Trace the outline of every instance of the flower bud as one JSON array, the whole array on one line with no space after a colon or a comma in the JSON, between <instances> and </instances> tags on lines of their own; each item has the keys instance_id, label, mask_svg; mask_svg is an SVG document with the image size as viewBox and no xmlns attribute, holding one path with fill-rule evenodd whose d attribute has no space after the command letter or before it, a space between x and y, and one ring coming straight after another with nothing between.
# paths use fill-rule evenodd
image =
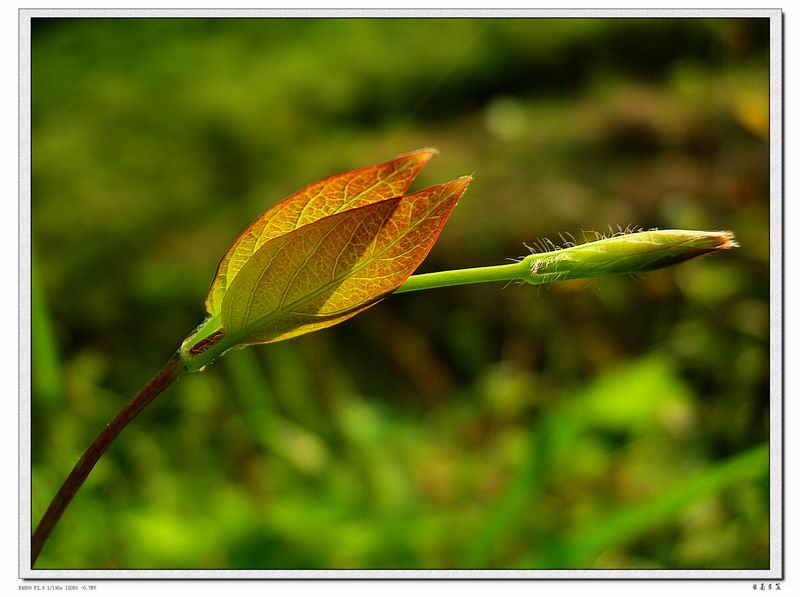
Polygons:
<instances>
[{"instance_id":1,"label":"flower bud","mask_svg":"<svg viewBox=\"0 0 800 597\"><path fill-rule=\"evenodd\" d=\"M738 246L731 232L718 232L671 230L653 230L615 236L575 246L544 253L532 254L523 260L528 270L526 281L533 284L538 284L570 279L643 272L670 266L700 255Z\"/></svg>"}]
</instances>

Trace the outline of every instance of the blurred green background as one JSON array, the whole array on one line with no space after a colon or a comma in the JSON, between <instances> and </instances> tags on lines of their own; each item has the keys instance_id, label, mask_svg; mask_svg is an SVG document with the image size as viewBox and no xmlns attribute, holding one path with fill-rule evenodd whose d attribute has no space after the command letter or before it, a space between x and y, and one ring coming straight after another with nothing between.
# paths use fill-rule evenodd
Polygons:
<instances>
[{"instance_id":1,"label":"blurred green background","mask_svg":"<svg viewBox=\"0 0 800 597\"><path fill-rule=\"evenodd\" d=\"M203 300L218 260L241 229L267 207L311 181L427 145L441 149L412 189L475 172L474 181L420 272L492 264L526 253L523 242L625 226L735 230L742 248L650 274L534 287L468 286L395 296L340 326L291 341L230 353L200 375L183 378L127 429L94 471L57 528L37 565L47 568L768 568L768 23L766 19L350 20L34 19L32 35L33 310L32 497L34 525L79 455L116 411L158 370L204 315Z\"/></svg>"}]
</instances>

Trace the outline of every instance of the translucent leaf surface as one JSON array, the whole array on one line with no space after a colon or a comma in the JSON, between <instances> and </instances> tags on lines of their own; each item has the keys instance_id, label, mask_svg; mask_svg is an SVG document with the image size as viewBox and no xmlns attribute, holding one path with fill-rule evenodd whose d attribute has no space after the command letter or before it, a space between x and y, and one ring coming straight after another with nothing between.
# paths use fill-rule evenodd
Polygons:
<instances>
[{"instance_id":1,"label":"translucent leaf surface","mask_svg":"<svg viewBox=\"0 0 800 597\"><path fill-rule=\"evenodd\" d=\"M320 219L264 243L241 268L225 294L221 308L222 323L226 336L238 344L275 342L334 325L353 316L379 301L403 283L428 254L453 208L472 179L466 177L406 196L388 199Z\"/></svg>"},{"instance_id":2,"label":"translucent leaf surface","mask_svg":"<svg viewBox=\"0 0 800 597\"><path fill-rule=\"evenodd\" d=\"M219 314L225 293L250 257L267 242L327 216L403 195L407 190L421 169L436 152L432 149L421 149L397 157L383 164L361 168L332 176L304 187L263 213L246 228L233 243L220 262L206 300L206 309L212 315Z\"/></svg>"}]
</instances>

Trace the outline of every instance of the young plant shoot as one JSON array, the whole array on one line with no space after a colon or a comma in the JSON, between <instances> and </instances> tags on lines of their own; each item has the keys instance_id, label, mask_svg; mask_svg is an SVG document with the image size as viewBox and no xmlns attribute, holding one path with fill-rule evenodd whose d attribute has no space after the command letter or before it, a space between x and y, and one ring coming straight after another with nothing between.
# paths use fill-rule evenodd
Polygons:
<instances>
[{"instance_id":1,"label":"young plant shoot","mask_svg":"<svg viewBox=\"0 0 800 597\"><path fill-rule=\"evenodd\" d=\"M516 281L536 285L572 279L645 272L669 266L700 255L737 246L730 232L655 230L615 235L582 244L532 254L512 264L412 275L432 248L452 211L472 180L469 176L409 194L405 194L422 167L437 153L432 149L423 149L398 156L383 164L361 168L330 177L302 188L256 218L236 239L220 261L205 302L208 318L186 338L165 367L104 429L79 460L59 490L32 535L31 562L33 566L60 517L101 456L118 435L156 397L182 374L201 371L230 348L277 342L338 324L373 306L391 294L482 282Z\"/></svg>"}]
</instances>

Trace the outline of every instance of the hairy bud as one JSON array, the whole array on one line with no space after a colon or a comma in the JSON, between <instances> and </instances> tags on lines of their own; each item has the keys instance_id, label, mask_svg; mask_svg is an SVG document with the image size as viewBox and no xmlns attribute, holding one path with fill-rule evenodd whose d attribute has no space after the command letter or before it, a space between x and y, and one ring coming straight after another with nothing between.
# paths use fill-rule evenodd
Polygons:
<instances>
[{"instance_id":1,"label":"hairy bud","mask_svg":"<svg viewBox=\"0 0 800 597\"><path fill-rule=\"evenodd\" d=\"M738 246L731 232L717 232L674 230L652 230L610 237L579 245L543 253L532 254L522 261L527 271L524 281L534 284L552 282L570 279L645 272L673 265L700 255Z\"/></svg>"}]
</instances>

